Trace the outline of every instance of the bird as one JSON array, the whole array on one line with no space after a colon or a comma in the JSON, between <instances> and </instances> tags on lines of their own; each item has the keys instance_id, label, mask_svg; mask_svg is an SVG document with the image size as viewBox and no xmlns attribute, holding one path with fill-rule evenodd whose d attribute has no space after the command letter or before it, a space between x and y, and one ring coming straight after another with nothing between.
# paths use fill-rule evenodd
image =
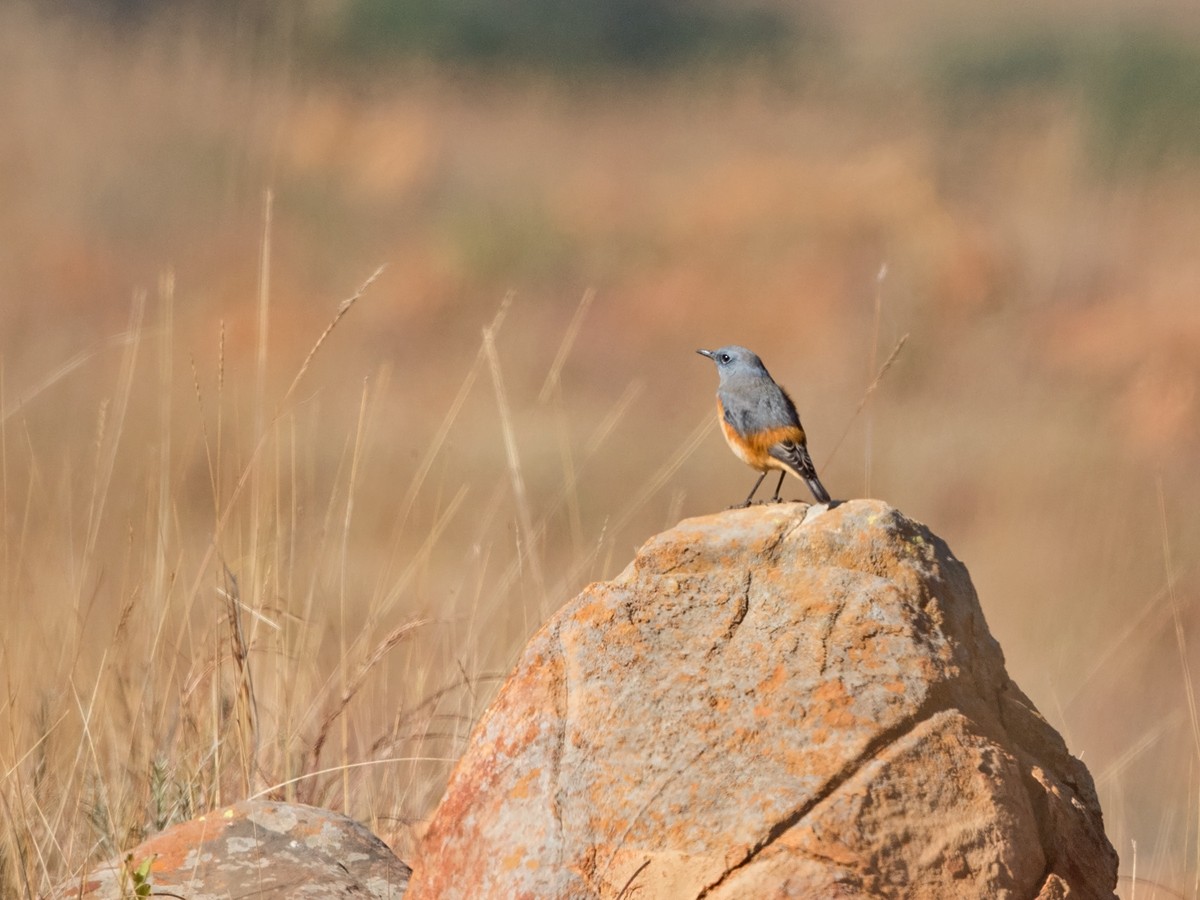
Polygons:
<instances>
[{"instance_id":1,"label":"bird","mask_svg":"<svg viewBox=\"0 0 1200 900\"><path fill-rule=\"evenodd\" d=\"M769 470L782 472L772 501L783 502L780 493L784 479L789 472L804 481L818 502L829 503L832 499L819 479L807 447L806 435L793 402L788 394L771 376L760 358L746 347L732 345L713 350L702 349L695 351L715 362L720 380L716 396L718 416L727 443L738 458L761 473L745 501L737 506L748 507Z\"/></svg>"}]
</instances>

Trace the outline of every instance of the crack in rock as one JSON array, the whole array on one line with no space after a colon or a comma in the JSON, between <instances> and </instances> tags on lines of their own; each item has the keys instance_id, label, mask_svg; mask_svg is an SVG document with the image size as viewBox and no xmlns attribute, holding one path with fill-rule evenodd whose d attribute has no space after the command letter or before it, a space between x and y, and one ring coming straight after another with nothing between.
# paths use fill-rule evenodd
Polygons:
<instances>
[{"instance_id":1,"label":"crack in rock","mask_svg":"<svg viewBox=\"0 0 1200 900\"><path fill-rule=\"evenodd\" d=\"M762 557L768 562L773 564L779 561L779 549L784 546L793 533L800 529L805 524L803 519L795 520L795 519L781 530L775 540L769 545L762 550Z\"/></svg>"},{"instance_id":2,"label":"crack in rock","mask_svg":"<svg viewBox=\"0 0 1200 900\"><path fill-rule=\"evenodd\" d=\"M824 784L814 795L774 824L763 837L745 853L741 860L729 867L714 881L704 887L696 896L696 900L708 897L736 872L748 866L762 853L832 796L848 781L889 747L935 715L947 708L931 693L919 709L874 738L857 757L850 761Z\"/></svg>"},{"instance_id":3,"label":"crack in rock","mask_svg":"<svg viewBox=\"0 0 1200 900\"><path fill-rule=\"evenodd\" d=\"M729 623L725 630L709 650L706 655L709 659L723 647L728 646L742 624L749 610L749 597L753 575L749 569L746 573L740 593L736 596L736 607Z\"/></svg>"},{"instance_id":4,"label":"crack in rock","mask_svg":"<svg viewBox=\"0 0 1200 900\"><path fill-rule=\"evenodd\" d=\"M839 602L833 614L829 619L826 627L820 637L821 651L821 660L819 668L819 674L824 675L828 666L829 642L840 617L847 607L849 601L843 597Z\"/></svg>"}]
</instances>

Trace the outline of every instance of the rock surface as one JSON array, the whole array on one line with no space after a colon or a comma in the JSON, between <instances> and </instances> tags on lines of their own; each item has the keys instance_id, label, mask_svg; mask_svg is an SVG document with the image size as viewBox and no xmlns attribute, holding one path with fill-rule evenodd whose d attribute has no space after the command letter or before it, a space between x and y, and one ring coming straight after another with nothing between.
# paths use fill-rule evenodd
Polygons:
<instances>
[{"instance_id":1,"label":"rock surface","mask_svg":"<svg viewBox=\"0 0 1200 900\"><path fill-rule=\"evenodd\" d=\"M408 900L440 898L691 898L850 897L957 898L1113 898L1118 857L1106 839L1091 776L1006 674L1000 648L989 633L967 571L934 534L878 501L852 501L828 510L796 504L758 507L689 520L649 541L617 580L590 586L535 634L498 697L477 727L422 843Z\"/></svg>"},{"instance_id":2,"label":"rock surface","mask_svg":"<svg viewBox=\"0 0 1200 900\"><path fill-rule=\"evenodd\" d=\"M404 895L411 870L363 826L339 814L307 806L261 801L246 801L167 829L132 850L133 867L154 856L149 881L153 895L179 896L192 900L228 900L232 898L363 898L397 900ZM100 867L80 881L63 885L52 896L57 899L92 898L99 900L132 896L128 881L122 894L122 860Z\"/></svg>"}]
</instances>

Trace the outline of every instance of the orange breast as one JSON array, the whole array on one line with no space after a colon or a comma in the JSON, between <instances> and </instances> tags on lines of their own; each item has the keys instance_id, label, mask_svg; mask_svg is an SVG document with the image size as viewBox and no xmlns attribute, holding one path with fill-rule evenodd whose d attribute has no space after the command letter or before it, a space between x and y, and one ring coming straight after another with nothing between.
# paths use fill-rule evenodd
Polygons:
<instances>
[{"instance_id":1,"label":"orange breast","mask_svg":"<svg viewBox=\"0 0 1200 900\"><path fill-rule=\"evenodd\" d=\"M720 424L727 443L736 456L748 465L760 471L771 469L787 470L783 464L770 455L770 448L783 441L789 440L803 445L807 438L802 428L791 426L769 429L745 437L738 433L724 417L724 412L719 399L717 403Z\"/></svg>"},{"instance_id":2,"label":"orange breast","mask_svg":"<svg viewBox=\"0 0 1200 900\"><path fill-rule=\"evenodd\" d=\"M729 446L736 456L748 465L761 471L766 471L770 466L768 454L760 449L756 443L745 440L737 432L722 416L720 422L724 436Z\"/></svg>"}]
</instances>

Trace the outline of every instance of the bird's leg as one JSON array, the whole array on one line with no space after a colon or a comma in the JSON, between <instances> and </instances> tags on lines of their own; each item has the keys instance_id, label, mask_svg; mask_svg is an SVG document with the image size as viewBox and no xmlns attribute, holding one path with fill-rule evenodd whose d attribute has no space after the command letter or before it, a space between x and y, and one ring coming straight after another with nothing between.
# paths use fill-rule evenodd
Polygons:
<instances>
[{"instance_id":1,"label":"bird's leg","mask_svg":"<svg viewBox=\"0 0 1200 900\"><path fill-rule=\"evenodd\" d=\"M773 498L772 497L773 502L779 503L783 502L781 495L782 484L787 473L781 470L780 478L775 491Z\"/></svg>"},{"instance_id":2,"label":"bird's leg","mask_svg":"<svg viewBox=\"0 0 1200 900\"><path fill-rule=\"evenodd\" d=\"M766 470L759 477L744 502L732 508L745 508L749 506L755 493L766 476Z\"/></svg>"}]
</instances>

